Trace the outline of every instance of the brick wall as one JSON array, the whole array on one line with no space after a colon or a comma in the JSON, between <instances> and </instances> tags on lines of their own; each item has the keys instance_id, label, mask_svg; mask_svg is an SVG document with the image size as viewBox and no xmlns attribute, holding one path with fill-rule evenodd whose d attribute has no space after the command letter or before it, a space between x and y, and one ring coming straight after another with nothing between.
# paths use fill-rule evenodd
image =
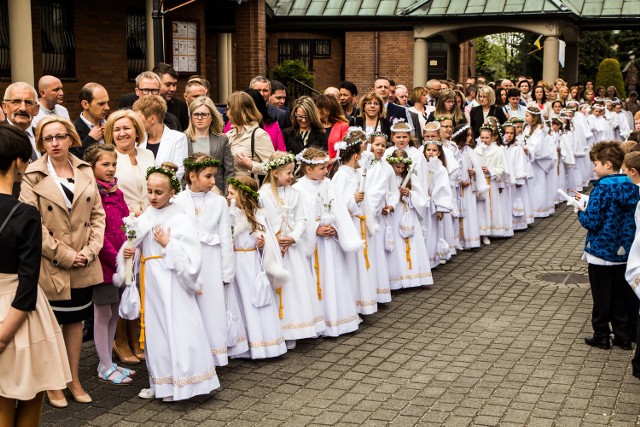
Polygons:
<instances>
[{"instance_id":1,"label":"brick wall","mask_svg":"<svg viewBox=\"0 0 640 427\"><path fill-rule=\"evenodd\" d=\"M321 92L329 86L338 86L343 81L344 53L344 42L343 33L304 33L290 32L286 33L278 32L268 33L268 42L267 49L268 53L267 60L268 67L271 69L279 64L278 57L278 41L282 39L329 39L331 42L331 56L326 58L320 57L314 57L312 62L313 66L311 71L315 77L314 88Z\"/></svg>"},{"instance_id":2,"label":"brick wall","mask_svg":"<svg viewBox=\"0 0 640 427\"><path fill-rule=\"evenodd\" d=\"M241 4L236 11L236 31L234 35L234 42L235 48L233 54L233 62L234 66L233 79L233 91L246 89L251 79L258 75L266 76L266 14L264 0L250 0Z\"/></svg>"}]
</instances>

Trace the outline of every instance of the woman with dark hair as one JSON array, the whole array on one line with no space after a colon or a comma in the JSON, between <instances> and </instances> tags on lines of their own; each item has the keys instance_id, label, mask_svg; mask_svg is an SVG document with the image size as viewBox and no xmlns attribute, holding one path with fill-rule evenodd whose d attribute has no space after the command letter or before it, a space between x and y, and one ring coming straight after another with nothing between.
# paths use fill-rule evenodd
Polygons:
<instances>
[{"instance_id":1,"label":"woman with dark hair","mask_svg":"<svg viewBox=\"0 0 640 427\"><path fill-rule=\"evenodd\" d=\"M294 102L291 112L291 120L292 126L283 131L283 135L286 147L286 151L296 154L311 146L325 151L329 150L327 142L328 136L320 121L320 116L312 98L303 95Z\"/></svg>"},{"instance_id":2,"label":"woman with dark hair","mask_svg":"<svg viewBox=\"0 0 640 427\"><path fill-rule=\"evenodd\" d=\"M498 87L495 91L495 95L496 99L495 105L500 107L504 107L508 103L507 96L507 89L506 89L502 87Z\"/></svg>"},{"instance_id":3,"label":"woman with dark hair","mask_svg":"<svg viewBox=\"0 0 640 427\"><path fill-rule=\"evenodd\" d=\"M546 108L547 102L546 91L543 85L537 84L532 90L532 102L535 102L536 106L541 110L542 115L546 117L548 116L547 107Z\"/></svg>"},{"instance_id":4,"label":"woman with dark hair","mask_svg":"<svg viewBox=\"0 0 640 427\"><path fill-rule=\"evenodd\" d=\"M262 118L259 123L259 127L267 133L271 139L274 150L279 151L286 151L286 149L282 132L276 118L270 116L268 112L267 105L261 93L253 89L248 89L244 91L252 98L257 109L262 116ZM231 129L231 123L229 120L224 129L225 134Z\"/></svg>"},{"instance_id":5,"label":"woman with dark hair","mask_svg":"<svg viewBox=\"0 0 640 427\"><path fill-rule=\"evenodd\" d=\"M42 221L42 250L39 285L49 300L57 320L61 325L72 376L68 388L76 402L88 404L93 401L83 388L79 378L79 367L82 349L83 323L93 312L92 298L94 285L103 283L103 272L98 256L103 245L105 225L105 214L94 175L91 166L69 153L71 147L81 145L81 141L72 123L61 116L50 115L40 121L36 131L36 149L47 152L42 158L30 164L22 182L20 200L38 208ZM63 407L68 404L61 390L49 391L49 400L52 406Z\"/></svg>"},{"instance_id":6,"label":"woman with dark hair","mask_svg":"<svg viewBox=\"0 0 640 427\"><path fill-rule=\"evenodd\" d=\"M331 158L335 158L336 152L334 145L343 139L347 133L349 126L349 124L336 98L328 95L318 95L315 100L316 107L317 107L322 125L328 135L328 153Z\"/></svg>"},{"instance_id":7,"label":"woman with dark hair","mask_svg":"<svg viewBox=\"0 0 640 427\"><path fill-rule=\"evenodd\" d=\"M0 244L3 249L3 255L0 259L0 426L39 426L44 395L46 389L64 389L71 378L68 361L61 330L42 290L38 285L42 250L42 231L41 218L36 208L18 201L12 194L13 185L20 182L26 171L32 151L31 144L25 133L16 126L0 124Z\"/></svg>"},{"instance_id":8,"label":"woman with dark hair","mask_svg":"<svg viewBox=\"0 0 640 427\"><path fill-rule=\"evenodd\" d=\"M362 97L359 104L360 108L360 114L355 121L355 125L361 127L365 132L367 139L373 132L380 132L386 134L388 139L390 138L390 125L389 121L386 117L386 110L382 98L374 92L369 92Z\"/></svg>"}]
</instances>

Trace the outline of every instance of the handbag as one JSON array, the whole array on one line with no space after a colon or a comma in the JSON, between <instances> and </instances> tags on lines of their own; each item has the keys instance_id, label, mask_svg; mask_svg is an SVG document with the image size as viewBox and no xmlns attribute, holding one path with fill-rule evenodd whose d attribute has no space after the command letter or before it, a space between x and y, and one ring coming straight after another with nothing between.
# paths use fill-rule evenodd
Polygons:
<instances>
[{"instance_id":1,"label":"handbag","mask_svg":"<svg viewBox=\"0 0 640 427\"><path fill-rule=\"evenodd\" d=\"M252 289L251 300L252 305L256 308L260 308L270 304L273 302L273 291L263 265L263 257L259 251L257 251L261 266L261 271L257 275Z\"/></svg>"},{"instance_id":2,"label":"handbag","mask_svg":"<svg viewBox=\"0 0 640 427\"><path fill-rule=\"evenodd\" d=\"M384 237L385 237L384 243L385 245L385 249L387 252L391 252L394 250L395 246L395 241L393 232L392 228L389 224L386 216L384 217L386 225Z\"/></svg>"},{"instance_id":3,"label":"handbag","mask_svg":"<svg viewBox=\"0 0 640 427\"><path fill-rule=\"evenodd\" d=\"M135 282L131 284L126 286L123 292L119 306L119 314L121 318L129 320L133 320L140 317L140 310L141 304L140 297L137 286L136 287Z\"/></svg>"},{"instance_id":4,"label":"handbag","mask_svg":"<svg viewBox=\"0 0 640 427\"><path fill-rule=\"evenodd\" d=\"M400 220L399 227L399 233L402 238L408 238L414 235L415 231L413 220L411 213L407 207L405 202L404 208L404 212Z\"/></svg>"}]
</instances>

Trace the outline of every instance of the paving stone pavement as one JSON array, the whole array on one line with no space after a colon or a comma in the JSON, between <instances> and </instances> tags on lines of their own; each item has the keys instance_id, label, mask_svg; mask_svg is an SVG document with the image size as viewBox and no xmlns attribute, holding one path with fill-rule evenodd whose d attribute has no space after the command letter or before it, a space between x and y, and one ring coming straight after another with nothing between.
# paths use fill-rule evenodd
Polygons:
<instances>
[{"instance_id":1,"label":"paving stone pavement","mask_svg":"<svg viewBox=\"0 0 640 427\"><path fill-rule=\"evenodd\" d=\"M451 262L434 270L434 288L395 292L392 302L364 320L358 333L334 339L306 340L279 359L263 361L234 361L218 371L222 388L211 395L173 404L138 399L137 392L148 384L143 368L131 387L117 387L95 379L97 358L91 344L84 347L80 378L95 402L87 406L70 401L69 408L61 410L45 405L42 425L77 426L224 426L328 425L459 426L640 426L640 381L631 375L631 351L592 349L584 344L583 337L590 334L591 300L588 285L572 279L586 278L586 264L580 260L585 233L571 210L563 207L551 218L537 221L534 227L507 240L494 239L489 247L460 253ZM545 273L577 274L559 285L538 278Z\"/></svg>"}]
</instances>

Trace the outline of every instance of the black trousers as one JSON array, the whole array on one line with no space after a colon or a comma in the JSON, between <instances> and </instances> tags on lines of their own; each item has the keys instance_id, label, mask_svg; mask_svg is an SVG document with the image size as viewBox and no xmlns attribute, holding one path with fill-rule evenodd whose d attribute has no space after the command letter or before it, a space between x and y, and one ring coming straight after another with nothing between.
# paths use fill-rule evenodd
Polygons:
<instances>
[{"instance_id":1,"label":"black trousers","mask_svg":"<svg viewBox=\"0 0 640 427\"><path fill-rule=\"evenodd\" d=\"M633 375L640 378L640 312L637 316L636 343L635 353L632 361L632 371Z\"/></svg>"},{"instance_id":2,"label":"black trousers","mask_svg":"<svg viewBox=\"0 0 640 427\"><path fill-rule=\"evenodd\" d=\"M630 331L629 326L628 318L629 308L625 299L628 299L630 287L625 278L626 263L622 265L606 266L588 264L588 270L593 302L592 319L592 325L595 338L608 338L612 330L617 342L629 342L634 334Z\"/></svg>"}]
</instances>

